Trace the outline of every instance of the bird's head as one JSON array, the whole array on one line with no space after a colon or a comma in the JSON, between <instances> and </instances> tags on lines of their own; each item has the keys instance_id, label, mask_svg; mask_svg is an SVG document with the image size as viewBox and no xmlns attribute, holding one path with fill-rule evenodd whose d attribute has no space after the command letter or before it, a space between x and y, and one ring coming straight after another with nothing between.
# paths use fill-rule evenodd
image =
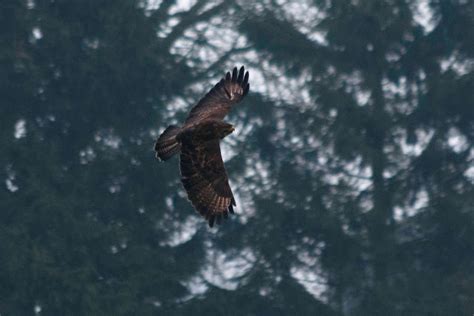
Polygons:
<instances>
[{"instance_id":1,"label":"bird's head","mask_svg":"<svg viewBox=\"0 0 474 316\"><path fill-rule=\"evenodd\" d=\"M219 137L222 139L233 132L235 129L233 125L225 123L224 123L219 127L218 131Z\"/></svg>"}]
</instances>

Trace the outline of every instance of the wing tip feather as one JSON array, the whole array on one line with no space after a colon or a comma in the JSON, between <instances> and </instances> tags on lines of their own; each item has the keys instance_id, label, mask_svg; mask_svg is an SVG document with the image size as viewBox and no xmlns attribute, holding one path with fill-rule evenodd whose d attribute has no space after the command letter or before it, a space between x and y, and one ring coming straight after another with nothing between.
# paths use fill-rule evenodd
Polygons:
<instances>
[{"instance_id":1,"label":"wing tip feather","mask_svg":"<svg viewBox=\"0 0 474 316\"><path fill-rule=\"evenodd\" d=\"M209 227L212 228L214 225L215 219L215 215L211 215L209 218L209 222L207 223L209 223Z\"/></svg>"},{"instance_id":2,"label":"wing tip feather","mask_svg":"<svg viewBox=\"0 0 474 316\"><path fill-rule=\"evenodd\" d=\"M242 66L239 71L237 81L237 83L242 84L244 77L244 75L245 71L244 66Z\"/></svg>"},{"instance_id":3,"label":"wing tip feather","mask_svg":"<svg viewBox=\"0 0 474 316\"><path fill-rule=\"evenodd\" d=\"M243 81L243 85L246 85L248 82L249 76L249 72L247 72L249 71L245 72L245 75Z\"/></svg>"},{"instance_id":4,"label":"wing tip feather","mask_svg":"<svg viewBox=\"0 0 474 316\"><path fill-rule=\"evenodd\" d=\"M244 96L248 94L250 86L251 85L247 83L247 84L244 89L243 94Z\"/></svg>"}]
</instances>

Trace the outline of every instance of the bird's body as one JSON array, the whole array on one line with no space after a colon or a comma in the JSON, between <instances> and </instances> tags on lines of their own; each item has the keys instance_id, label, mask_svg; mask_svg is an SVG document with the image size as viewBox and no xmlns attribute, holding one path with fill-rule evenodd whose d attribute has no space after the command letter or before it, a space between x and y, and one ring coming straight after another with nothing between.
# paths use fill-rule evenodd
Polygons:
<instances>
[{"instance_id":1,"label":"bird's body","mask_svg":"<svg viewBox=\"0 0 474 316\"><path fill-rule=\"evenodd\" d=\"M249 90L248 75L242 66L239 72L234 68L232 75L228 72L198 103L191 111L184 124L180 127L173 125L169 126L160 136L155 145L156 154L159 159L166 160L172 157L176 153L180 152L180 167L182 183L188 194L189 199L200 214L207 219L211 228L216 220L218 224L222 218L226 218L229 213L234 213L233 208L236 204L229 184L227 175L221 155L219 143L222 138L233 132L234 128L231 124L226 123L222 120L235 104L242 100Z\"/></svg>"}]
</instances>

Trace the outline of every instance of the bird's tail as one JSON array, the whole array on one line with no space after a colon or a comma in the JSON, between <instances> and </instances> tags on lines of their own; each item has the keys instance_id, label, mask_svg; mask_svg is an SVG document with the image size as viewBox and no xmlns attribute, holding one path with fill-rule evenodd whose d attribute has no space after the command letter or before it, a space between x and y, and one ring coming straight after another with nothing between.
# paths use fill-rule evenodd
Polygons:
<instances>
[{"instance_id":1,"label":"bird's tail","mask_svg":"<svg viewBox=\"0 0 474 316\"><path fill-rule=\"evenodd\" d=\"M177 141L176 137L181 129L177 126L171 125L166 128L164 132L160 135L155 144L156 157L161 160L167 160L180 151L181 147L180 143Z\"/></svg>"}]
</instances>

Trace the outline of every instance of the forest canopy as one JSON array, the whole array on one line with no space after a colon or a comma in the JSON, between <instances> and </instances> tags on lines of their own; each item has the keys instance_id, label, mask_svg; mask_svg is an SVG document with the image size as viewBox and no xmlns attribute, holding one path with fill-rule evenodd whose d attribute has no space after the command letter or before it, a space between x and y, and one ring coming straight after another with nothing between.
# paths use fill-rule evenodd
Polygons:
<instances>
[{"instance_id":1,"label":"forest canopy","mask_svg":"<svg viewBox=\"0 0 474 316\"><path fill-rule=\"evenodd\" d=\"M459 0L302 1L120 0L110 1L16 0L0 4L0 180L0 315L316 315L471 315L474 310L474 110L474 2ZM159 134L170 124L183 121L190 109L228 70L244 64L251 74L251 92L227 118L236 128L220 145L237 204L236 214L217 229L209 229L194 212L179 181L179 160L173 159L162 165L154 158L153 145Z\"/></svg>"}]
</instances>

